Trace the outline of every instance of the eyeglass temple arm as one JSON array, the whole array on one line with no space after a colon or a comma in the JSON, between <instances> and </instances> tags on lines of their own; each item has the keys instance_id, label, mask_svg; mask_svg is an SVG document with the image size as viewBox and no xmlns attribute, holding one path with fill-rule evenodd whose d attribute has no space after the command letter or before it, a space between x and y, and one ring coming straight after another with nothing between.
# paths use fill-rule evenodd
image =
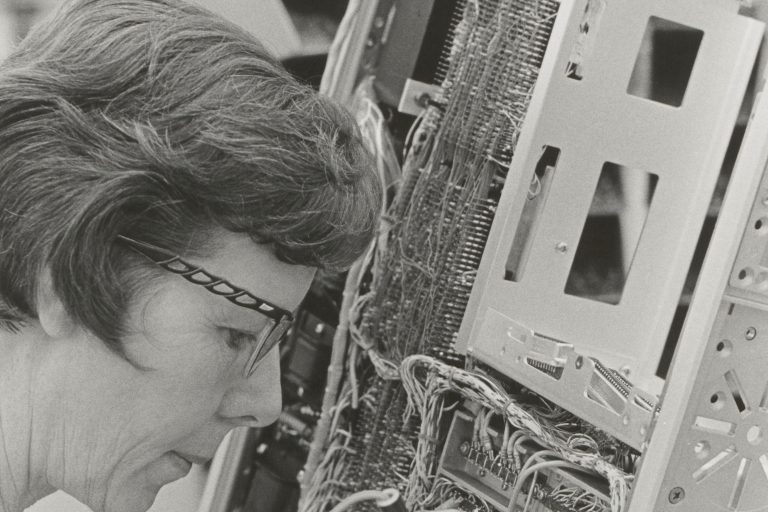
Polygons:
<instances>
[{"instance_id":1,"label":"eyeglass temple arm","mask_svg":"<svg viewBox=\"0 0 768 512\"><path fill-rule=\"evenodd\" d=\"M294 314L262 299L257 298L249 292L233 285L224 279L209 273L203 269L192 265L183 260L178 256L146 242L139 241L123 235L117 235L117 239L125 243L133 250L144 256L163 268L169 271L180 275L193 284L201 285L214 294L225 297L231 302L239 306L255 310L266 315L279 323L284 317L293 322ZM181 272L168 266L175 260L190 268L189 272ZM257 304L246 304L237 300L237 298L244 295L252 298ZM232 293L220 293L214 287L222 284L232 289ZM201 272L210 281L206 283L195 280L192 276ZM267 305L268 310L261 308L259 304Z\"/></svg>"}]
</instances>

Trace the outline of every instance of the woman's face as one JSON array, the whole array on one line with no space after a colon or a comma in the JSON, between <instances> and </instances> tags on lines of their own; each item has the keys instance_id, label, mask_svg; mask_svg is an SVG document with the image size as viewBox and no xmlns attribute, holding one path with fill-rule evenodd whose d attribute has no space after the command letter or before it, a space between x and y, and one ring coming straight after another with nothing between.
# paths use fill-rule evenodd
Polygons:
<instances>
[{"instance_id":1,"label":"woman's face","mask_svg":"<svg viewBox=\"0 0 768 512\"><path fill-rule=\"evenodd\" d=\"M150 507L160 487L187 474L191 462L201 463L211 458L227 431L238 426L264 426L276 420L281 408L278 351L273 349L249 379L242 375L252 345L236 333L258 333L271 321L264 315L237 305L169 272L168 276L156 281L134 301L128 312L128 334L124 343L127 355L139 368L109 351L102 343L83 334L55 347L55 371L66 373L57 393L64 405L55 447L49 461L49 481L99 512L142 512ZM307 292L315 270L280 262L264 247L255 245L247 237L221 233L217 252L213 256L189 261L263 299L293 312Z\"/></svg>"}]
</instances>

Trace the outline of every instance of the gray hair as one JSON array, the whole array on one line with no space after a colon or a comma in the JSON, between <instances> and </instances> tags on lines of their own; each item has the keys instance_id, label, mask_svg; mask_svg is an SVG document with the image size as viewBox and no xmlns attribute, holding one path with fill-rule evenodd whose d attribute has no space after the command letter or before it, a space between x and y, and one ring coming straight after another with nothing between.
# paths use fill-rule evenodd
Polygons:
<instances>
[{"instance_id":1,"label":"gray hair","mask_svg":"<svg viewBox=\"0 0 768 512\"><path fill-rule=\"evenodd\" d=\"M35 298L41 271L50 267L54 287L71 316L119 352L121 313L137 285L127 277L136 260L114 241L119 233L187 255L209 251L205 235L214 227L247 234L257 243L270 244L281 261L336 270L345 268L362 253L374 234L381 205L380 184L353 120L344 110L292 79L251 35L205 10L178 0L73 0L65 3L53 16L34 29L0 69L0 300L21 319L36 317Z\"/></svg>"}]
</instances>

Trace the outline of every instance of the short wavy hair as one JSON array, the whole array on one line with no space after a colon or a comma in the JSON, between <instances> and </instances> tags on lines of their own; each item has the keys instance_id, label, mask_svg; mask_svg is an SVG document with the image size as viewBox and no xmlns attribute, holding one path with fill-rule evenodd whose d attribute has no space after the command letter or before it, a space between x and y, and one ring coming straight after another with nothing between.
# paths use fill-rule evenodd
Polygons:
<instances>
[{"instance_id":1,"label":"short wavy hair","mask_svg":"<svg viewBox=\"0 0 768 512\"><path fill-rule=\"evenodd\" d=\"M253 36L204 9L176 0L69 0L41 25L37 26L0 67L0 302L20 320L36 317L35 299L42 270L50 269L53 286L72 318L120 352L121 315L136 286L126 278L136 260L115 242L118 233L155 244L181 254L201 254L209 249L205 237L216 227L249 235L256 243L271 244L277 257L286 262L336 270L346 268L363 252L373 236L381 206L381 186L353 119L340 107L293 79Z\"/></svg>"}]
</instances>

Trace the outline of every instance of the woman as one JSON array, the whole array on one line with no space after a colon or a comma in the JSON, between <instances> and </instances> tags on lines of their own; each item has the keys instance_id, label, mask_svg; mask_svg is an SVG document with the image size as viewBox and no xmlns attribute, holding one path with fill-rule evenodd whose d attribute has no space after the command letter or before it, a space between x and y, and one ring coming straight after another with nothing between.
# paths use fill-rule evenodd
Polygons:
<instances>
[{"instance_id":1,"label":"woman","mask_svg":"<svg viewBox=\"0 0 768 512\"><path fill-rule=\"evenodd\" d=\"M97 511L127 512L148 510L160 487L184 475L192 464L207 461L228 430L238 426L264 426L275 420L280 408L278 353L275 349L318 268L342 269L360 255L372 237L380 204L380 188L354 124L341 110L292 80L249 35L207 12L175 0L74 0L33 31L0 68L0 480L0 512L16 512L60 488Z\"/></svg>"}]
</instances>

